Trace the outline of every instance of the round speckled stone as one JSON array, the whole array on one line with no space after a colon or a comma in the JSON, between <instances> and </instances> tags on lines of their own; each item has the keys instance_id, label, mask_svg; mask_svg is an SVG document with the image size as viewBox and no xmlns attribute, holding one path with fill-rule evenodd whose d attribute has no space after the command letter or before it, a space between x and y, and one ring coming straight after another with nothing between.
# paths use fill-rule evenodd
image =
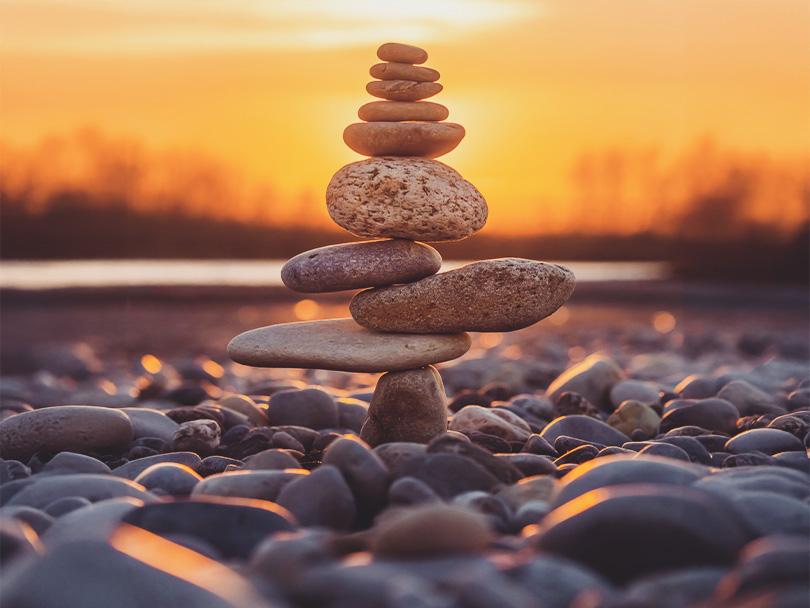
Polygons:
<instances>
[{"instance_id":1,"label":"round speckled stone","mask_svg":"<svg viewBox=\"0 0 810 608\"><path fill-rule=\"evenodd\" d=\"M327 187L326 202L330 217L341 227L358 236L376 238L395 237L425 241L443 241L463 239L481 229L486 222L488 212L486 201L477 189L452 168L438 161L422 158L381 157L348 164L337 171Z\"/></svg>"},{"instance_id":2,"label":"round speckled stone","mask_svg":"<svg viewBox=\"0 0 810 608\"><path fill-rule=\"evenodd\" d=\"M320 293L412 282L436 273L440 268L442 261L440 254L430 246L405 239L392 239L340 244L323 247L302 253L288 261L281 270L281 278L286 286L296 291L306 293Z\"/></svg>"},{"instance_id":3,"label":"round speckled stone","mask_svg":"<svg viewBox=\"0 0 810 608\"><path fill-rule=\"evenodd\" d=\"M357 323L374 331L424 333L469 331L486 332L501 332L517 330L533 324L551 314L564 304L573 291L575 280L573 273L562 266L516 258L504 258L477 262L409 284L365 290L355 295L350 304L350 312Z\"/></svg>"},{"instance_id":4,"label":"round speckled stone","mask_svg":"<svg viewBox=\"0 0 810 608\"><path fill-rule=\"evenodd\" d=\"M228 354L237 363L260 367L286 367L372 373L416 368L460 357L470 348L471 340L468 334L435 334L430 336L415 334L390 335L370 331L359 326L350 318L282 324L250 330L235 337L228 346Z\"/></svg>"},{"instance_id":5,"label":"round speckled stone","mask_svg":"<svg viewBox=\"0 0 810 608\"><path fill-rule=\"evenodd\" d=\"M348 147L359 154L371 157L390 156L401 156L435 158L444 155L456 148L466 134L463 126L453 123L421 122L365 122L351 124L344 130L343 138Z\"/></svg>"}]
</instances>

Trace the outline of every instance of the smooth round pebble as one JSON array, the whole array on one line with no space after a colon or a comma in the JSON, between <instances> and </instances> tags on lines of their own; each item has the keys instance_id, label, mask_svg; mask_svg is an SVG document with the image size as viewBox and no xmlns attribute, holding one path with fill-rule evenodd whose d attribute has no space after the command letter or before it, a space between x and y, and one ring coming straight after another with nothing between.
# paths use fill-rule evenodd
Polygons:
<instances>
[{"instance_id":1,"label":"smooth round pebble","mask_svg":"<svg viewBox=\"0 0 810 608\"><path fill-rule=\"evenodd\" d=\"M290 511L303 526L322 526L339 530L349 530L357 517L357 505L351 490L337 467L330 465L321 465L308 475L300 477L285 485L279 494L276 502Z\"/></svg>"},{"instance_id":2,"label":"smooth round pebble","mask_svg":"<svg viewBox=\"0 0 810 608\"><path fill-rule=\"evenodd\" d=\"M607 420L607 424L624 434L630 436L634 430L639 429L648 437L654 436L657 432L661 418L649 405L636 400L628 400L621 403L616 411L613 412Z\"/></svg>"},{"instance_id":3,"label":"smooth round pebble","mask_svg":"<svg viewBox=\"0 0 810 608\"><path fill-rule=\"evenodd\" d=\"M577 438L590 443L602 444L604 446L621 446L631 440L628 436L599 420L587 416L575 415L556 418L541 431L540 436L550 444L554 444L559 436L568 436Z\"/></svg>"},{"instance_id":4,"label":"smooth round pebble","mask_svg":"<svg viewBox=\"0 0 810 608\"><path fill-rule=\"evenodd\" d=\"M172 450L179 452L187 451L196 453L202 456L207 456L213 454L219 445L221 434L220 426L214 421L210 420L193 420L180 424L173 437Z\"/></svg>"},{"instance_id":5,"label":"smooth round pebble","mask_svg":"<svg viewBox=\"0 0 810 608\"><path fill-rule=\"evenodd\" d=\"M291 390L276 392L269 399L267 411L271 426L286 425L292 425L305 427L318 430L326 428L337 428L339 420L337 406L332 396L322 390L314 389ZM274 447L281 447L276 445L274 440Z\"/></svg>"},{"instance_id":6,"label":"smooth round pebble","mask_svg":"<svg viewBox=\"0 0 810 608\"><path fill-rule=\"evenodd\" d=\"M378 58L383 61L392 62L397 62L413 64L421 64L428 60L428 53L423 49L413 45L392 42L388 42L381 45L376 52Z\"/></svg>"},{"instance_id":7,"label":"smooth round pebble","mask_svg":"<svg viewBox=\"0 0 810 608\"><path fill-rule=\"evenodd\" d=\"M594 354L568 369L561 375L554 380L548 388L546 395L552 402L556 403L564 392L573 392L581 395L594 405L605 411L613 411L613 406L610 400L610 392L614 386L625 379L623 372L616 362L606 356Z\"/></svg>"},{"instance_id":8,"label":"smooth round pebble","mask_svg":"<svg viewBox=\"0 0 810 608\"><path fill-rule=\"evenodd\" d=\"M422 66L416 66L410 63L387 62L375 64L370 68L369 73L372 78L383 80L406 80L418 82L436 82L440 77L439 72L433 69Z\"/></svg>"},{"instance_id":9,"label":"smooth round pebble","mask_svg":"<svg viewBox=\"0 0 810 608\"><path fill-rule=\"evenodd\" d=\"M417 82L405 80L375 80L366 84L366 91L372 96L386 100L406 102L423 100L434 96L443 90L443 86L436 82Z\"/></svg>"},{"instance_id":10,"label":"smooth round pebble","mask_svg":"<svg viewBox=\"0 0 810 608\"><path fill-rule=\"evenodd\" d=\"M725 446L725 451L735 454L741 454L749 452L760 452L769 455L787 451L805 451L805 447L801 440L795 436L785 431L769 428L750 429L729 439Z\"/></svg>"},{"instance_id":11,"label":"smooth round pebble","mask_svg":"<svg viewBox=\"0 0 810 608\"><path fill-rule=\"evenodd\" d=\"M414 122L376 121L349 124L344 130L343 139L347 146L359 154L370 157L420 157L433 159L448 153L457 147L467 133L461 125L453 123L412 121Z\"/></svg>"},{"instance_id":12,"label":"smooth round pebble","mask_svg":"<svg viewBox=\"0 0 810 608\"><path fill-rule=\"evenodd\" d=\"M388 101L375 101L362 105L358 111L358 119L368 122L426 121L442 121L449 117L449 111L445 106L436 103L423 101L408 102Z\"/></svg>"},{"instance_id":13,"label":"smooth round pebble","mask_svg":"<svg viewBox=\"0 0 810 608\"><path fill-rule=\"evenodd\" d=\"M487 433L511 441L526 441L532 435L531 428L524 420L509 410L488 408L471 405L463 408L454 414L448 426L448 429L468 434L474 432Z\"/></svg>"},{"instance_id":14,"label":"smooth round pebble","mask_svg":"<svg viewBox=\"0 0 810 608\"><path fill-rule=\"evenodd\" d=\"M175 463L165 462L152 465L137 476L134 481L140 484L150 491L158 495L179 496L186 496L192 493L195 487L203 478L189 467Z\"/></svg>"}]
</instances>

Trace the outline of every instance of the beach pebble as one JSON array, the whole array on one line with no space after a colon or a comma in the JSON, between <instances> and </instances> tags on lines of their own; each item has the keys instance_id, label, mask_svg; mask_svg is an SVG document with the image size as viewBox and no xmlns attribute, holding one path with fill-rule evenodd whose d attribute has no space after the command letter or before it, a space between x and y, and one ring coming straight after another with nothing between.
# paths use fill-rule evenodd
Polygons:
<instances>
[{"instance_id":1,"label":"beach pebble","mask_svg":"<svg viewBox=\"0 0 810 608\"><path fill-rule=\"evenodd\" d=\"M374 453L379 456L388 470L395 479L402 475L403 467L409 460L415 457L425 455L427 447L426 444L411 442L390 442L379 445L373 449Z\"/></svg>"},{"instance_id":2,"label":"beach pebble","mask_svg":"<svg viewBox=\"0 0 810 608\"><path fill-rule=\"evenodd\" d=\"M377 238L396 237L424 241L442 241L463 239L481 229L486 222L488 211L485 200L478 190L455 170L441 162L425 158L382 157L369 159L348 164L336 172L327 187L326 200L330 216L339 226L359 236Z\"/></svg>"},{"instance_id":3,"label":"beach pebble","mask_svg":"<svg viewBox=\"0 0 810 608\"><path fill-rule=\"evenodd\" d=\"M552 443L550 443L539 434L532 434L525 443L522 451L543 456L548 456L555 458L560 455L555 448Z\"/></svg>"},{"instance_id":4,"label":"beach pebble","mask_svg":"<svg viewBox=\"0 0 810 608\"><path fill-rule=\"evenodd\" d=\"M423 101L409 102L387 101L375 101L362 105L358 111L358 117L362 120L368 122L424 121L444 121L449 115L449 111L445 106L436 103Z\"/></svg>"},{"instance_id":5,"label":"beach pebble","mask_svg":"<svg viewBox=\"0 0 810 608\"><path fill-rule=\"evenodd\" d=\"M390 332L436 333L466 331L500 332L511 331L529 326L551 314L564 304L574 289L574 275L562 266L516 258L505 258L476 262L408 284L365 290L355 295L350 304L350 311L356 322L372 330ZM490 297L497 292L498 298Z\"/></svg>"},{"instance_id":6,"label":"beach pebble","mask_svg":"<svg viewBox=\"0 0 810 608\"><path fill-rule=\"evenodd\" d=\"M55 516L48 514L42 509L21 505L14 505L10 506L5 506L0 509L0 520L15 519L29 526L34 533L40 537L48 531L55 522ZM4 549L0 546L0 553Z\"/></svg>"},{"instance_id":7,"label":"beach pebble","mask_svg":"<svg viewBox=\"0 0 810 608\"><path fill-rule=\"evenodd\" d=\"M717 394L717 397L733 404L737 409L742 417L758 414L765 414L774 413L778 415L785 413L785 409L778 405L772 396L761 389L742 379L729 381Z\"/></svg>"},{"instance_id":8,"label":"beach pebble","mask_svg":"<svg viewBox=\"0 0 810 608\"><path fill-rule=\"evenodd\" d=\"M405 80L375 80L366 84L366 91L372 96L383 99L393 101L408 102L426 99L436 95L443 90L443 86L437 82L417 82Z\"/></svg>"},{"instance_id":9,"label":"beach pebble","mask_svg":"<svg viewBox=\"0 0 810 608\"><path fill-rule=\"evenodd\" d=\"M524 478L515 484L504 487L498 490L497 495L506 501L512 508L517 510L524 505L531 502L538 502L549 503L554 495L558 492L561 482L549 475L538 475Z\"/></svg>"},{"instance_id":10,"label":"beach pebble","mask_svg":"<svg viewBox=\"0 0 810 608\"><path fill-rule=\"evenodd\" d=\"M372 373L413 369L459 357L470 348L471 340L467 333L434 335L410 334L389 335L370 331L358 325L350 318L345 318L274 325L248 331L234 338L228 346L228 354L237 363L259 367L288 367Z\"/></svg>"},{"instance_id":11,"label":"beach pebble","mask_svg":"<svg viewBox=\"0 0 810 608\"><path fill-rule=\"evenodd\" d=\"M133 438L136 439L147 437L156 437L161 439L168 444L170 444L174 433L177 429L178 423L168 417L165 413L155 409L135 407L127 407L120 410L128 416L132 424L134 432Z\"/></svg>"},{"instance_id":12,"label":"beach pebble","mask_svg":"<svg viewBox=\"0 0 810 608\"><path fill-rule=\"evenodd\" d=\"M359 154L371 157L420 157L433 159L446 154L456 148L467 132L460 124L440 122L417 122L375 121L349 124L344 130L343 139L347 146Z\"/></svg>"},{"instance_id":13,"label":"beach pebble","mask_svg":"<svg viewBox=\"0 0 810 608\"><path fill-rule=\"evenodd\" d=\"M703 474L699 467L672 459L653 456L636 457L635 453L630 455L616 455L595 459L578 467L575 473L567 475L563 481L559 491L554 497L552 506L556 508L590 491L618 485L630 485L638 483L655 483L682 487L691 486L700 479Z\"/></svg>"},{"instance_id":14,"label":"beach pebble","mask_svg":"<svg viewBox=\"0 0 810 608\"><path fill-rule=\"evenodd\" d=\"M554 414L551 419L562 416L575 415L582 415L602 420L602 412L592 404L584 397L574 392L563 392L552 408Z\"/></svg>"},{"instance_id":15,"label":"beach pebble","mask_svg":"<svg viewBox=\"0 0 810 608\"><path fill-rule=\"evenodd\" d=\"M758 536L781 535L794 535L805 538L810 537L810 505L800 499L765 491L742 491L733 493L733 503L734 510L751 530Z\"/></svg>"},{"instance_id":16,"label":"beach pebble","mask_svg":"<svg viewBox=\"0 0 810 608\"><path fill-rule=\"evenodd\" d=\"M719 379L713 376L709 376L697 374L692 374L679 383L674 390L682 399L706 399L715 396L721 387Z\"/></svg>"},{"instance_id":17,"label":"beach pebble","mask_svg":"<svg viewBox=\"0 0 810 608\"><path fill-rule=\"evenodd\" d=\"M88 506L92 504L88 499L80 496L65 496L51 502L42 509L44 513L54 518L59 518L75 510Z\"/></svg>"},{"instance_id":18,"label":"beach pebble","mask_svg":"<svg viewBox=\"0 0 810 608\"><path fill-rule=\"evenodd\" d=\"M246 417L253 426L265 426L269 423L266 409L258 407L255 401L248 396L237 394L233 394L221 398L215 403L219 408L234 411Z\"/></svg>"},{"instance_id":19,"label":"beach pebble","mask_svg":"<svg viewBox=\"0 0 810 608\"><path fill-rule=\"evenodd\" d=\"M93 457L81 454L70 452L60 452L47 462L40 472L41 475L65 475L78 473L97 474L110 474L111 470L107 465Z\"/></svg>"},{"instance_id":20,"label":"beach pebble","mask_svg":"<svg viewBox=\"0 0 810 608\"><path fill-rule=\"evenodd\" d=\"M642 578L636 581L626 589L619 600L620 605L633 606L654 606L658 608L682 608L686 606L708 605L718 584L728 571L727 568L705 566L701 567L681 569L674 571L655 574Z\"/></svg>"},{"instance_id":21,"label":"beach pebble","mask_svg":"<svg viewBox=\"0 0 810 608\"><path fill-rule=\"evenodd\" d=\"M648 437L654 436L657 432L661 419L657 413L648 405L640 401L632 400L628 400L621 403L616 411L613 412L607 420L607 424L625 435L630 436L634 430L639 429Z\"/></svg>"},{"instance_id":22,"label":"beach pebble","mask_svg":"<svg viewBox=\"0 0 810 608\"><path fill-rule=\"evenodd\" d=\"M307 475L307 472L301 469L296 468L283 470L250 470L230 471L212 475L199 482L194 488L193 496L220 496L257 499L275 502L283 488L293 481Z\"/></svg>"},{"instance_id":23,"label":"beach pebble","mask_svg":"<svg viewBox=\"0 0 810 608\"><path fill-rule=\"evenodd\" d=\"M481 491L490 492L502 485L498 479L486 469L474 461L458 454L442 453L426 454L419 456L415 456L403 463L399 469L399 476L413 477L422 481L444 499L450 499L459 494L470 491Z\"/></svg>"},{"instance_id":24,"label":"beach pebble","mask_svg":"<svg viewBox=\"0 0 810 608\"><path fill-rule=\"evenodd\" d=\"M760 428L746 431L729 439L725 446L725 451L735 454L740 454L748 452L760 452L770 455L786 451L805 451L805 447L801 440L786 431L770 428Z\"/></svg>"},{"instance_id":25,"label":"beach pebble","mask_svg":"<svg viewBox=\"0 0 810 608\"><path fill-rule=\"evenodd\" d=\"M221 433L220 427L215 421L209 420L194 420L180 424L173 437L172 446L173 451L180 452L187 451L196 453L201 456L207 456L213 454L216 450L219 444Z\"/></svg>"},{"instance_id":26,"label":"beach pebble","mask_svg":"<svg viewBox=\"0 0 810 608\"><path fill-rule=\"evenodd\" d=\"M390 62L398 62L412 64L421 64L428 60L428 55L425 50L417 46L400 43L389 42L383 44L378 48L376 53L378 58L383 61Z\"/></svg>"},{"instance_id":27,"label":"beach pebble","mask_svg":"<svg viewBox=\"0 0 810 608\"><path fill-rule=\"evenodd\" d=\"M572 392L580 394L590 402L604 411L613 411L613 406L610 400L610 392L615 385L624 380L624 374L616 362L606 356L594 354L568 369L561 375L554 380L548 388L546 395L551 401L556 403L564 392Z\"/></svg>"},{"instance_id":28,"label":"beach pebble","mask_svg":"<svg viewBox=\"0 0 810 608\"><path fill-rule=\"evenodd\" d=\"M658 403L660 398L661 390L660 386L653 383L634 380L624 380L614 385L610 391L610 400L613 406L617 408L623 403L628 400L640 402L647 405L654 405Z\"/></svg>"},{"instance_id":29,"label":"beach pebble","mask_svg":"<svg viewBox=\"0 0 810 608\"><path fill-rule=\"evenodd\" d=\"M723 399L717 398L707 398L696 400L679 400L669 402L664 411L660 426L660 432L666 432L679 427L688 426L695 426L712 431L729 434L736 432L736 424L739 417L739 412L733 404Z\"/></svg>"},{"instance_id":30,"label":"beach pebble","mask_svg":"<svg viewBox=\"0 0 810 608\"><path fill-rule=\"evenodd\" d=\"M590 417L572 415L555 419L542 430L540 436L550 444L554 444L557 438L564 435L577 438L590 443L601 444L605 446L621 446L630 440L628 436L601 421Z\"/></svg>"},{"instance_id":31,"label":"beach pebble","mask_svg":"<svg viewBox=\"0 0 810 608\"><path fill-rule=\"evenodd\" d=\"M643 442L647 444L638 453L638 457L654 456L658 456L691 462L689 454L680 447L670 444L659 442Z\"/></svg>"},{"instance_id":32,"label":"beach pebble","mask_svg":"<svg viewBox=\"0 0 810 608\"><path fill-rule=\"evenodd\" d=\"M599 600L607 598L614 594L614 589L608 581L594 571L576 562L558 555L545 554L534 557L525 563L521 563L509 571L509 577L534 594L538 605L550 608L568 608L576 605L575 598L585 596Z\"/></svg>"},{"instance_id":33,"label":"beach pebble","mask_svg":"<svg viewBox=\"0 0 810 608\"><path fill-rule=\"evenodd\" d=\"M368 413L370 398L368 402L352 398L337 398L336 402L338 409L339 422L339 427L343 429L349 429L358 435L361 431L363 423Z\"/></svg>"},{"instance_id":34,"label":"beach pebble","mask_svg":"<svg viewBox=\"0 0 810 608\"><path fill-rule=\"evenodd\" d=\"M539 550L565 556L592 568L617 583L622 583L650 573L678 568L705 565L730 565L738 552L751 538L740 523L725 515L725 506L710 494L690 488L656 484L638 484L631 486L605 488L578 497L562 508L551 512L540 524L535 543ZM620 556L616 554L615 547L622 547ZM655 543L648 542L651 537L656 539Z\"/></svg>"},{"instance_id":35,"label":"beach pebble","mask_svg":"<svg viewBox=\"0 0 810 608\"><path fill-rule=\"evenodd\" d=\"M290 425L306 427L312 429L336 428L339 422L337 406L332 396L320 389L311 389L282 391L274 393L270 398L268 403L267 412L271 425L275 426L284 425ZM274 447L283 447L274 443Z\"/></svg>"},{"instance_id":36,"label":"beach pebble","mask_svg":"<svg viewBox=\"0 0 810 608\"><path fill-rule=\"evenodd\" d=\"M272 502L219 497L206 500L188 500L150 504L130 511L122 518L123 522L139 527L158 535L186 535L198 538L212 544L226 558L234 557L247 558L259 542L271 533L291 531L295 529L295 521L289 511Z\"/></svg>"},{"instance_id":37,"label":"beach pebble","mask_svg":"<svg viewBox=\"0 0 810 608\"><path fill-rule=\"evenodd\" d=\"M439 72L433 69L422 66L416 66L411 63L386 62L376 64L371 67L369 71L372 78L383 80L407 80L419 82L432 82L437 81L440 77Z\"/></svg>"},{"instance_id":38,"label":"beach pebble","mask_svg":"<svg viewBox=\"0 0 810 608\"><path fill-rule=\"evenodd\" d=\"M447 505L429 505L409 509L387 519L379 524L372 530L371 547L372 552L378 555L407 557L432 556L483 551L493 535L486 518L480 514L464 508Z\"/></svg>"},{"instance_id":39,"label":"beach pebble","mask_svg":"<svg viewBox=\"0 0 810 608\"><path fill-rule=\"evenodd\" d=\"M12 496L5 504L10 506L21 505L42 509L55 500L67 496L76 496L83 497L92 502L121 497L132 497L148 502L154 501L155 497L139 484L107 474L92 474L78 473L70 475L60 475L37 477L33 478L32 483Z\"/></svg>"},{"instance_id":40,"label":"beach pebble","mask_svg":"<svg viewBox=\"0 0 810 608\"><path fill-rule=\"evenodd\" d=\"M137 476L134 481L153 493L157 495L184 496L191 494L195 487L202 479L200 475L185 465L174 463L165 462L152 465Z\"/></svg>"},{"instance_id":41,"label":"beach pebble","mask_svg":"<svg viewBox=\"0 0 810 608\"><path fill-rule=\"evenodd\" d=\"M786 414L776 418L768 424L768 428L782 430L792 434L800 439L804 438L810 430L810 420L805 420L798 416Z\"/></svg>"},{"instance_id":42,"label":"beach pebble","mask_svg":"<svg viewBox=\"0 0 810 608\"><path fill-rule=\"evenodd\" d=\"M246 458L245 463L245 469L252 470L280 470L292 468L299 468L299 462L288 452L282 449L274 449L276 448L262 451Z\"/></svg>"},{"instance_id":43,"label":"beach pebble","mask_svg":"<svg viewBox=\"0 0 810 608\"><path fill-rule=\"evenodd\" d=\"M532 435L531 428L524 420L509 410L501 409L486 408L479 406L466 406L454 414L448 426L448 429L468 434L474 432L487 433L511 441L525 441Z\"/></svg>"},{"instance_id":44,"label":"beach pebble","mask_svg":"<svg viewBox=\"0 0 810 608\"><path fill-rule=\"evenodd\" d=\"M444 453L461 455L476 462L505 484L513 484L524 476L518 468L506 460L494 455L487 450L472 443L448 434L443 434L434 439L428 446L427 453Z\"/></svg>"},{"instance_id":45,"label":"beach pebble","mask_svg":"<svg viewBox=\"0 0 810 608\"><path fill-rule=\"evenodd\" d=\"M441 267L442 259L439 253L430 246L405 239L386 239L333 245L307 251L292 258L281 269L281 278L286 286L298 292L315 293L367 288L412 282L436 273Z\"/></svg>"},{"instance_id":46,"label":"beach pebble","mask_svg":"<svg viewBox=\"0 0 810 608\"><path fill-rule=\"evenodd\" d=\"M152 465L165 462L170 462L184 465L197 472L202 460L196 453L190 452L171 452L166 454L159 454L138 459L129 462L113 470L113 475L127 479L133 480L141 473Z\"/></svg>"},{"instance_id":47,"label":"beach pebble","mask_svg":"<svg viewBox=\"0 0 810 608\"><path fill-rule=\"evenodd\" d=\"M322 464L335 466L339 470L352 492L359 509L363 511L361 517L374 515L385 506L391 478L389 473L380 457L372 451L366 443L354 435L345 435L332 442L325 451L322 460Z\"/></svg>"},{"instance_id":48,"label":"beach pebble","mask_svg":"<svg viewBox=\"0 0 810 608\"><path fill-rule=\"evenodd\" d=\"M83 454L92 453L124 453L133 439L133 426L126 414L116 410L91 406L72 405L43 408L18 414L0 422L0 457L26 462L37 452L43 450L51 452L69 451Z\"/></svg>"},{"instance_id":49,"label":"beach pebble","mask_svg":"<svg viewBox=\"0 0 810 608\"><path fill-rule=\"evenodd\" d=\"M290 511L303 526L322 526L339 530L345 530L351 527L357 515L357 505L350 488L337 467L330 465L321 465L308 475L300 477L285 485L278 496L276 502Z\"/></svg>"},{"instance_id":50,"label":"beach pebble","mask_svg":"<svg viewBox=\"0 0 810 608\"><path fill-rule=\"evenodd\" d=\"M365 442L372 447L392 441L401 442L427 443L447 429L446 399L441 377L434 367L429 366L424 368L393 372L388 372L379 378L360 435Z\"/></svg>"},{"instance_id":51,"label":"beach pebble","mask_svg":"<svg viewBox=\"0 0 810 608\"><path fill-rule=\"evenodd\" d=\"M270 580L286 592L292 594L298 592L304 574L309 568L330 563L334 557L329 542L334 536L325 530L311 529L303 529L298 531L268 536L257 545L250 558L249 566L250 572Z\"/></svg>"},{"instance_id":52,"label":"beach pebble","mask_svg":"<svg viewBox=\"0 0 810 608\"><path fill-rule=\"evenodd\" d=\"M422 481L413 477L405 476L396 480L390 485L388 493L388 500L391 505L404 506L437 503L443 502L441 498L432 488Z\"/></svg>"}]
</instances>

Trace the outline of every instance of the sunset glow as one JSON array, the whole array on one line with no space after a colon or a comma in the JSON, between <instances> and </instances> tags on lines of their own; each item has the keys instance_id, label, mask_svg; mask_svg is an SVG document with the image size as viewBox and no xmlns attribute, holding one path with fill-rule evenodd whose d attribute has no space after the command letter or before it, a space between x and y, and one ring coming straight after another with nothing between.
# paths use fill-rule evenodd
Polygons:
<instances>
[{"instance_id":1,"label":"sunset glow","mask_svg":"<svg viewBox=\"0 0 810 608\"><path fill-rule=\"evenodd\" d=\"M342 143L342 130L357 119L356 110L370 99L364 89L378 44L391 40L420 44L430 52L427 65L440 71L444 91L434 99L450 109L450 121L464 124L468 135L457 149L441 159L478 186L492 209L486 231L543 232L569 230L583 218L618 232L640 230L670 218L656 210L678 194L670 185L681 161L694 160L706 141L716 151L705 171L724 171L722 163L756 167L758 190L745 209L753 220L793 227L808 216L800 191L806 181L810 116L809 8L804 0L661 0L504 1L478 0L347 1L155 0L5 0L0 6L0 101L5 179L11 183L23 173L12 170L26 158L52 157L46 179L60 180L83 169L63 166L75 160L75 134L88 127L107 141L125 141L148 165L138 187L150 193L183 179L196 183L201 163L223 171L222 202L202 201L210 190L203 188L196 209L249 220L266 208L262 221L328 223L322 195L334 171L359 157ZM625 169L618 195L593 172L613 154ZM610 197L621 198L614 207L586 208ZM41 143L55 136L63 149Z\"/></svg>"}]
</instances>

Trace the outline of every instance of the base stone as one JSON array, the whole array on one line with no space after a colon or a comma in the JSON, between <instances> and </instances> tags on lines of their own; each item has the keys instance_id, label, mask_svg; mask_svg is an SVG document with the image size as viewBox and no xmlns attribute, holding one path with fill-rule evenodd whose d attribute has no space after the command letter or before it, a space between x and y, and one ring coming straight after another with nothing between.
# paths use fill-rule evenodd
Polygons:
<instances>
[{"instance_id":1,"label":"base stone","mask_svg":"<svg viewBox=\"0 0 810 608\"><path fill-rule=\"evenodd\" d=\"M424 368L389 372L380 377L371 400L367 416L359 436L372 447L389 442L410 442L427 444L436 436L446 431L447 421L446 395L440 375L434 367L428 366Z\"/></svg>"}]
</instances>

